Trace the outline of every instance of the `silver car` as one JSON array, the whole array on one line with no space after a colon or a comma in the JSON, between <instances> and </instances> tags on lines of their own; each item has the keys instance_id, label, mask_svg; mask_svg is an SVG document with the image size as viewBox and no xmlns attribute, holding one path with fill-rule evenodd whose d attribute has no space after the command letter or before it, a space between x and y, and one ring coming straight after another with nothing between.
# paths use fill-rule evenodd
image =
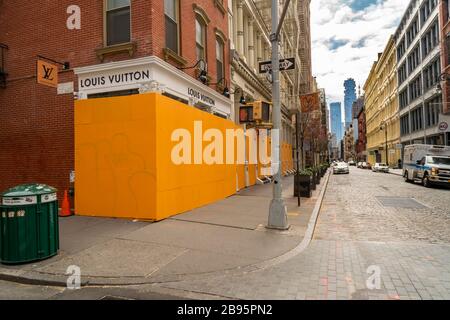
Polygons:
<instances>
[{"instance_id":1,"label":"silver car","mask_svg":"<svg viewBox=\"0 0 450 320\"><path fill-rule=\"evenodd\" d=\"M387 164L381 163L377 163L372 167L372 171L375 172L382 172L389 173L389 166L385 165Z\"/></svg>"},{"instance_id":2,"label":"silver car","mask_svg":"<svg viewBox=\"0 0 450 320\"><path fill-rule=\"evenodd\" d=\"M337 164L333 166L333 173L336 174L349 174L350 172L349 165L347 163L343 162L338 162Z\"/></svg>"}]
</instances>

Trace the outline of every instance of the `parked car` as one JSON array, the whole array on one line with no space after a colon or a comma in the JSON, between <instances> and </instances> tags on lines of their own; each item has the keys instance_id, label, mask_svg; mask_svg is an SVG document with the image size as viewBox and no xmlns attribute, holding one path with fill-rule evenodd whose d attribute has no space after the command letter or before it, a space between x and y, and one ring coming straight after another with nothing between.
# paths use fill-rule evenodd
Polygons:
<instances>
[{"instance_id":1,"label":"parked car","mask_svg":"<svg viewBox=\"0 0 450 320\"><path fill-rule=\"evenodd\" d=\"M372 171L375 172L382 172L389 173L389 166L385 165L387 164L381 163L377 163L372 167Z\"/></svg>"},{"instance_id":2,"label":"parked car","mask_svg":"<svg viewBox=\"0 0 450 320\"><path fill-rule=\"evenodd\" d=\"M358 162L357 164L357 168L363 168L363 162Z\"/></svg>"},{"instance_id":3,"label":"parked car","mask_svg":"<svg viewBox=\"0 0 450 320\"><path fill-rule=\"evenodd\" d=\"M356 166L356 162L352 160L348 162L349 166Z\"/></svg>"},{"instance_id":4,"label":"parked car","mask_svg":"<svg viewBox=\"0 0 450 320\"><path fill-rule=\"evenodd\" d=\"M333 173L336 174L341 174L339 173L345 174L349 174L350 172L349 165L347 163L343 162L338 162L333 168Z\"/></svg>"},{"instance_id":5,"label":"parked car","mask_svg":"<svg viewBox=\"0 0 450 320\"><path fill-rule=\"evenodd\" d=\"M362 162L360 168L363 169L369 169L369 164L366 162Z\"/></svg>"}]
</instances>

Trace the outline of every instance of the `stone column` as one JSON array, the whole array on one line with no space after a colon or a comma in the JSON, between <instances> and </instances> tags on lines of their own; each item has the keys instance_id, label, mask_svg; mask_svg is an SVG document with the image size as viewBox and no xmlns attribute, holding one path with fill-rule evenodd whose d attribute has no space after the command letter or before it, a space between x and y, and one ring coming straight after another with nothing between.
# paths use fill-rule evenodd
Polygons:
<instances>
[{"instance_id":1,"label":"stone column","mask_svg":"<svg viewBox=\"0 0 450 320\"><path fill-rule=\"evenodd\" d=\"M254 22L253 18L249 18L248 23L248 32L249 36L248 41L248 62L250 67L254 68L255 66L255 50L254 31Z\"/></svg>"},{"instance_id":2,"label":"stone column","mask_svg":"<svg viewBox=\"0 0 450 320\"><path fill-rule=\"evenodd\" d=\"M237 5L237 49L239 54L243 56L244 54L244 27L243 6L243 2L238 0Z\"/></svg>"},{"instance_id":3,"label":"stone column","mask_svg":"<svg viewBox=\"0 0 450 320\"><path fill-rule=\"evenodd\" d=\"M257 34L257 41L256 39L257 45L257 62L258 62L262 61L263 57L262 46L262 36L260 31L258 31Z\"/></svg>"}]
</instances>

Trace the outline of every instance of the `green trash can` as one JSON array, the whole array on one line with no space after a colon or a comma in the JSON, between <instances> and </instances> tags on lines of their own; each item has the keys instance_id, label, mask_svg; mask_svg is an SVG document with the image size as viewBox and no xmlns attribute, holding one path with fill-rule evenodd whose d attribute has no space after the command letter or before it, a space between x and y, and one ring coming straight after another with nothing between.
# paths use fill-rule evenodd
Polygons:
<instances>
[{"instance_id":1,"label":"green trash can","mask_svg":"<svg viewBox=\"0 0 450 320\"><path fill-rule=\"evenodd\" d=\"M54 256L58 253L59 247L58 205L57 196L57 190L49 186L40 184L32 184L28 185L22 185L8 190L2 194L2 200L0 208L0 262L3 264L20 264L43 260Z\"/></svg>"}]
</instances>

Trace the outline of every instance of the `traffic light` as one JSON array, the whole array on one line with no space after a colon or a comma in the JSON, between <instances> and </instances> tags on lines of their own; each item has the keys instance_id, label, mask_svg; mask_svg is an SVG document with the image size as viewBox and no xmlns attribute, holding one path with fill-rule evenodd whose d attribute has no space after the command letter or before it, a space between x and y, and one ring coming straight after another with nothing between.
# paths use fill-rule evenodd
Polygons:
<instances>
[{"instance_id":1,"label":"traffic light","mask_svg":"<svg viewBox=\"0 0 450 320\"><path fill-rule=\"evenodd\" d=\"M240 123L249 123L254 122L253 115L253 106L252 106L245 105L240 107Z\"/></svg>"},{"instance_id":2,"label":"traffic light","mask_svg":"<svg viewBox=\"0 0 450 320\"><path fill-rule=\"evenodd\" d=\"M257 101L250 103L240 106L240 123L255 123L259 124L262 123L266 124L271 123L272 113L272 104L266 102L260 101Z\"/></svg>"}]
</instances>

